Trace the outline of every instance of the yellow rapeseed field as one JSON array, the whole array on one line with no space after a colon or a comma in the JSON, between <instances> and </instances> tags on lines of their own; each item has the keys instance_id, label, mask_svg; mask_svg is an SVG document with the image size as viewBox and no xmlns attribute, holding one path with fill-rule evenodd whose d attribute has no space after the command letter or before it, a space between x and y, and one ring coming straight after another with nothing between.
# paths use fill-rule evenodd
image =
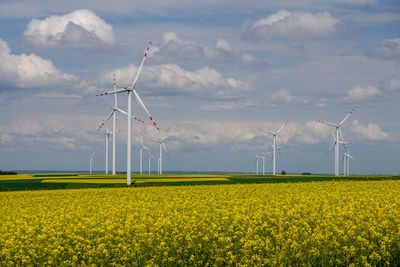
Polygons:
<instances>
[{"instance_id":1,"label":"yellow rapeseed field","mask_svg":"<svg viewBox=\"0 0 400 267\"><path fill-rule=\"evenodd\" d=\"M199 186L70 190L0 192L0 266L28 265L32 266L121 265L159 265L163 266L190 265L198 266L217 265L400 265L400 181L353 181L349 182L327 182Z\"/></svg>"}]
</instances>

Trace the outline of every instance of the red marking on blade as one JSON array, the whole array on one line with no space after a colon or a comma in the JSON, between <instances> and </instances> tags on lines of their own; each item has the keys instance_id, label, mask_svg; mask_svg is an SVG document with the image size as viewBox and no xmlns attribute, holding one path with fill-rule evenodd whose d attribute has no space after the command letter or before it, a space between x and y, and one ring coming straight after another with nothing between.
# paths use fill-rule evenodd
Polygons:
<instances>
[{"instance_id":1,"label":"red marking on blade","mask_svg":"<svg viewBox=\"0 0 400 267\"><path fill-rule=\"evenodd\" d=\"M144 57L148 56L147 55L147 53L145 53Z\"/></svg>"},{"instance_id":2,"label":"red marking on blade","mask_svg":"<svg viewBox=\"0 0 400 267\"><path fill-rule=\"evenodd\" d=\"M160 128L157 127L157 130L160 131Z\"/></svg>"},{"instance_id":3,"label":"red marking on blade","mask_svg":"<svg viewBox=\"0 0 400 267\"><path fill-rule=\"evenodd\" d=\"M105 93L106 96L108 93Z\"/></svg>"},{"instance_id":4,"label":"red marking on blade","mask_svg":"<svg viewBox=\"0 0 400 267\"><path fill-rule=\"evenodd\" d=\"M155 127L156 125L156 123L152 123L154 124Z\"/></svg>"},{"instance_id":5,"label":"red marking on blade","mask_svg":"<svg viewBox=\"0 0 400 267\"><path fill-rule=\"evenodd\" d=\"M150 116L150 120L153 120L152 116L151 118Z\"/></svg>"},{"instance_id":6,"label":"red marking on blade","mask_svg":"<svg viewBox=\"0 0 400 267\"><path fill-rule=\"evenodd\" d=\"M149 49L149 47L147 47L147 52Z\"/></svg>"},{"instance_id":7,"label":"red marking on blade","mask_svg":"<svg viewBox=\"0 0 400 267\"><path fill-rule=\"evenodd\" d=\"M152 41L150 41L150 46L152 43Z\"/></svg>"}]
</instances>

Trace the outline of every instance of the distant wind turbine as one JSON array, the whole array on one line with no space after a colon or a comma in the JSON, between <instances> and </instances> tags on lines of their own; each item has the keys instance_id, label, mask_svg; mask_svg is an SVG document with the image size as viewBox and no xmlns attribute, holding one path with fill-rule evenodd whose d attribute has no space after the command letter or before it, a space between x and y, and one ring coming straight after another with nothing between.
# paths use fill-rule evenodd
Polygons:
<instances>
[{"instance_id":1,"label":"distant wind turbine","mask_svg":"<svg viewBox=\"0 0 400 267\"><path fill-rule=\"evenodd\" d=\"M159 155L159 174L162 174L163 169L162 160L163 148L165 152L168 153L165 145L165 141L169 138L167 135L167 137L156 140L152 140L152 142L156 142L159 143L159 152L160 150Z\"/></svg>"},{"instance_id":2,"label":"distant wind turbine","mask_svg":"<svg viewBox=\"0 0 400 267\"><path fill-rule=\"evenodd\" d=\"M342 132L340 128L348 118L352 115L355 110L355 106L339 124L336 124L319 120L316 121L326 125L327 125L335 130L335 134L333 136L335 141L333 145L331 146L331 150L334 144L335 147L335 176L339 176L339 144L341 143L345 143L344 140Z\"/></svg>"},{"instance_id":3,"label":"distant wind turbine","mask_svg":"<svg viewBox=\"0 0 400 267\"><path fill-rule=\"evenodd\" d=\"M272 153L273 152L263 152L261 153L262 157L262 174L265 175L265 156Z\"/></svg>"},{"instance_id":4,"label":"distant wind turbine","mask_svg":"<svg viewBox=\"0 0 400 267\"><path fill-rule=\"evenodd\" d=\"M89 157L88 155L89 159L89 173L92 174L92 166L94 161L94 157L95 153L92 153Z\"/></svg>"},{"instance_id":5,"label":"distant wind turbine","mask_svg":"<svg viewBox=\"0 0 400 267\"><path fill-rule=\"evenodd\" d=\"M350 159L353 159L354 161L354 157L350 155L350 153L348 149L347 148L346 144L343 144L345 151L343 154L342 161L343 159L344 167L343 174L348 176L349 175L349 171Z\"/></svg>"},{"instance_id":6,"label":"distant wind turbine","mask_svg":"<svg viewBox=\"0 0 400 267\"><path fill-rule=\"evenodd\" d=\"M147 157L148 161L148 174L151 174L151 159L157 159L152 155L151 150L150 150Z\"/></svg>"},{"instance_id":7,"label":"distant wind turbine","mask_svg":"<svg viewBox=\"0 0 400 267\"><path fill-rule=\"evenodd\" d=\"M260 130L268 134L272 135L273 139L273 175L277 174L276 173L276 147L278 144L278 150L280 149L277 141L277 137L279 133L288 123L288 121L287 121L275 132L268 131L266 130L261 128L257 128Z\"/></svg>"},{"instance_id":8,"label":"distant wind turbine","mask_svg":"<svg viewBox=\"0 0 400 267\"><path fill-rule=\"evenodd\" d=\"M151 150L147 147L143 145L143 138L141 135L140 140L140 145L134 150L139 150L140 156L140 169L139 173L142 174L142 153L143 149L145 149L149 151Z\"/></svg>"},{"instance_id":9,"label":"distant wind turbine","mask_svg":"<svg viewBox=\"0 0 400 267\"><path fill-rule=\"evenodd\" d=\"M143 102L140 97L136 91L135 87L143 67L144 62L148 54L149 49L151 45L151 41L149 45L146 49L144 55L132 84L130 87L124 87L123 89L115 90L99 94L97 95L99 96L119 93L128 92L128 109L127 132L127 185L131 185L131 149L132 133L131 135L132 127L131 123L132 109L131 101L132 95L132 91L137 101L142 108L147 114L155 127L159 130L157 124L153 120L153 118L145 106Z\"/></svg>"},{"instance_id":10,"label":"distant wind turbine","mask_svg":"<svg viewBox=\"0 0 400 267\"><path fill-rule=\"evenodd\" d=\"M257 155L259 154L256 154L256 158L255 162L256 166L256 173L258 176L259 172L259 160L263 158L264 157Z\"/></svg>"}]
</instances>

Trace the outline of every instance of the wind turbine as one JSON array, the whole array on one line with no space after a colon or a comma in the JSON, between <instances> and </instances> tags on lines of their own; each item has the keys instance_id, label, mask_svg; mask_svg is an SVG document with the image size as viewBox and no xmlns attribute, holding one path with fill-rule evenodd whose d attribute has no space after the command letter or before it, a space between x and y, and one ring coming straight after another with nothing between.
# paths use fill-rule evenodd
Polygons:
<instances>
[{"instance_id":1,"label":"wind turbine","mask_svg":"<svg viewBox=\"0 0 400 267\"><path fill-rule=\"evenodd\" d=\"M108 174L108 160L109 156L108 158L109 144L109 135L111 134L116 135L114 134L107 129L106 133L105 131L104 133L106 138L106 142L105 159L105 174Z\"/></svg>"},{"instance_id":2,"label":"wind turbine","mask_svg":"<svg viewBox=\"0 0 400 267\"><path fill-rule=\"evenodd\" d=\"M263 152L261 153L262 157L262 174L265 175L265 156L272 153L273 152Z\"/></svg>"},{"instance_id":3,"label":"wind turbine","mask_svg":"<svg viewBox=\"0 0 400 267\"><path fill-rule=\"evenodd\" d=\"M143 149L145 149L149 151L151 150L147 147L143 145L143 138L141 135L140 140L140 145L134 150L139 150L140 154L140 169L139 173L142 174L142 153Z\"/></svg>"},{"instance_id":4,"label":"wind turbine","mask_svg":"<svg viewBox=\"0 0 400 267\"><path fill-rule=\"evenodd\" d=\"M168 153L165 145L165 141L170 137L168 135L164 138L156 140L152 140L152 142L156 142L159 143L159 150L160 148L159 157L159 174L162 174L162 157L163 151L162 153L163 149L164 149L166 153Z\"/></svg>"},{"instance_id":5,"label":"wind turbine","mask_svg":"<svg viewBox=\"0 0 400 267\"><path fill-rule=\"evenodd\" d=\"M148 160L148 174L151 174L151 159L158 159L156 158L152 155L151 150L150 150L147 158Z\"/></svg>"},{"instance_id":6,"label":"wind turbine","mask_svg":"<svg viewBox=\"0 0 400 267\"><path fill-rule=\"evenodd\" d=\"M157 171L159 175L160 173L160 158L158 155L156 159L157 159Z\"/></svg>"},{"instance_id":7,"label":"wind turbine","mask_svg":"<svg viewBox=\"0 0 400 267\"><path fill-rule=\"evenodd\" d=\"M346 167L346 175L349 176L349 167L350 159L353 159L354 161L354 157L352 157L347 151L345 154L344 152L344 156L346 156L346 165L345 163Z\"/></svg>"},{"instance_id":8,"label":"wind turbine","mask_svg":"<svg viewBox=\"0 0 400 267\"><path fill-rule=\"evenodd\" d=\"M89 173L92 174L92 166L94 159L94 154L96 153L92 153L89 157L88 155L89 159Z\"/></svg>"},{"instance_id":9,"label":"wind turbine","mask_svg":"<svg viewBox=\"0 0 400 267\"><path fill-rule=\"evenodd\" d=\"M350 116L355 110L355 106L338 125L336 124L319 120L316 121L319 122L333 128L335 130L335 134L332 133L334 138L335 142L331 147L330 149L332 149L333 145L335 146L335 176L339 176L339 143L347 143L343 141L343 136L342 132L340 128L344 123ZM339 138L340 136L341 140Z\"/></svg>"},{"instance_id":10,"label":"wind turbine","mask_svg":"<svg viewBox=\"0 0 400 267\"><path fill-rule=\"evenodd\" d=\"M272 135L273 139L273 159L273 175L277 174L276 173L276 145L278 145L278 150L280 149L277 141L277 137L279 133L288 123L288 121L286 121L276 132L266 131L265 129L259 128L258 129L262 131L271 135Z\"/></svg>"},{"instance_id":11,"label":"wind turbine","mask_svg":"<svg viewBox=\"0 0 400 267\"><path fill-rule=\"evenodd\" d=\"M350 159L353 159L354 161L354 157L351 156L348 149L347 150L346 144L343 144L345 151L343 154L342 161L343 159L344 165L344 175L349 175L349 167Z\"/></svg>"},{"instance_id":12,"label":"wind turbine","mask_svg":"<svg viewBox=\"0 0 400 267\"><path fill-rule=\"evenodd\" d=\"M132 128L131 122L132 110L132 106L131 101L132 95L132 91L136 99L139 104L147 114L155 127L159 130L159 129L156 123L147 109L144 104L137 92L136 93L135 87L144 64L144 62L148 54L149 49L151 45L151 41L145 51L144 56L141 62L133 82L130 87L124 87L123 89L115 90L96 95L98 96L121 93L126 92L128 93L128 105L127 136L127 185L131 185L131 144L132 138L131 134Z\"/></svg>"},{"instance_id":13,"label":"wind turbine","mask_svg":"<svg viewBox=\"0 0 400 267\"><path fill-rule=\"evenodd\" d=\"M128 115L128 113L119 108L118 109L117 98L117 94L114 94L114 105L111 109L112 111L107 117L101 124L97 130L98 132L110 118L113 117L113 128L112 133L116 133L116 113L119 112L123 114ZM113 138L112 157L112 174L115 175L116 173L116 135L117 134L113 134ZM133 118L138 121L143 123L144 121L137 117L132 115L132 119ZM114 73L114 91L116 91L116 78ZM107 167L108 169L108 164Z\"/></svg>"},{"instance_id":14,"label":"wind turbine","mask_svg":"<svg viewBox=\"0 0 400 267\"><path fill-rule=\"evenodd\" d=\"M260 174L259 173L259 160L263 158L263 157L257 154L256 153L256 158L255 162L256 166L256 175Z\"/></svg>"}]
</instances>

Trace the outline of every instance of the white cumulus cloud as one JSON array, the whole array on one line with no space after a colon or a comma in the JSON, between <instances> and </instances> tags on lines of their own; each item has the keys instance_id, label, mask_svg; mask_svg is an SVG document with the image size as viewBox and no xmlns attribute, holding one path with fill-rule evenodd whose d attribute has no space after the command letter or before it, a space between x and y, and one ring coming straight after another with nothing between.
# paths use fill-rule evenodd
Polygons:
<instances>
[{"instance_id":1,"label":"white cumulus cloud","mask_svg":"<svg viewBox=\"0 0 400 267\"><path fill-rule=\"evenodd\" d=\"M230 57L231 52L231 48L229 44L225 39L219 38L216 42L215 47L209 47L191 40L186 39L180 36L173 32L166 32L163 36L163 41L159 47L153 47L153 54L156 54L155 60L162 61L175 62L178 60L199 59L218 60L225 60Z\"/></svg>"},{"instance_id":2,"label":"white cumulus cloud","mask_svg":"<svg viewBox=\"0 0 400 267\"><path fill-rule=\"evenodd\" d=\"M371 123L367 125L364 125L360 123L356 120L354 120L351 126L350 130L358 135L359 137L364 139L378 141L387 139L389 137L388 133L385 132L380 129L379 125Z\"/></svg>"},{"instance_id":3,"label":"white cumulus cloud","mask_svg":"<svg viewBox=\"0 0 400 267\"><path fill-rule=\"evenodd\" d=\"M76 80L75 75L66 74L57 69L50 60L44 59L32 53L28 55L23 53L24 54L17 55L11 54L11 51L6 42L0 39L0 63L0 83L21 88L31 88L55 86L65 84Z\"/></svg>"},{"instance_id":4,"label":"white cumulus cloud","mask_svg":"<svg viewBox=\"0 0 400 267\"><path fill-rule=\"evenodd\" d=\"M350 29L339 19L326 12L314 13L302 12L300 11L290 12L284 9L282 9L275 13L268 16L268 17L257 20L245 28L244 36L250 39L257 40L277 38L285 38L304 39L316 37L322 37L340 34L344 33Z\"/></svg>"},{"instance_id":5,"label":"white cumulus cloud","mask_svg":"<svg viewBox=\"0 0 400 267\"><path fill-rule=\"evenodd\" d=\"M205 99L211 99L216 101L221 100L233 100L243 98L245 95L250 90L248 86L241 81L232 77L225 77L215 69L209 67L205 67L192 71L186 70L175 64L165 64L146 67L143 70L137 86L139 90L144 83L147 93L155 95L187 95ZM106 73L99 78L100 84L104 86L109 84L115 72L119 85L130 85L138 67L130 65L124 68L114 70Z\"/></svg>"},{"instance_id":6,"label":"white cumulus cloud","mask_svg":"<svg viewBox=\"0 0 400 267\"><path fill-rule=\"evenodd\" d=\"M272 93L270 97L271 102L277 104L302 103L304 104L309 102L308 98L303 96L295 96L290 93L287 89L283 88L280 89Z\"/></svg>"},{"instance_id":7,"label":"white cumulus cloud","mask_svg":"<svg viewBox=\"0 0 400 267\"><path fill-rule=\"evenodd\" d=\"M342 98L345 100L357 102L361 101L365 101L373 99L381 95L382 93L379 89L375 87L370 85L365 87L359 86L357 85L352 89L348 91L348 95Z\"/></svg>"},{"instance_id":8,"label":"white cumulus cloud","mask_svg":"<svg viewBox=\"0 0 400 267\"><path fill-rule=\"evenodd\" d=\"M400 59L400 38L396 38L394 39L384 39L381 43L381 45L368 53L369 56L385 59Z\"/></svg>"},{"instance_id":9,"label":"white cumulus cloud","mask_svg":"<svg viewBox=\"0 0 400 267\"><path fill-rule=\"evenodd\" d=\"M24 33L24 39L35 46L42 47L54 47L59 46L63 47L86 48L101 46L110 46L116 43L112 26L107 23L93 12L86 9L80 9L61 16L56 15L48 17L42 20L38 19L32 19L29 23Z\"/></svg>"}]
</instances>

